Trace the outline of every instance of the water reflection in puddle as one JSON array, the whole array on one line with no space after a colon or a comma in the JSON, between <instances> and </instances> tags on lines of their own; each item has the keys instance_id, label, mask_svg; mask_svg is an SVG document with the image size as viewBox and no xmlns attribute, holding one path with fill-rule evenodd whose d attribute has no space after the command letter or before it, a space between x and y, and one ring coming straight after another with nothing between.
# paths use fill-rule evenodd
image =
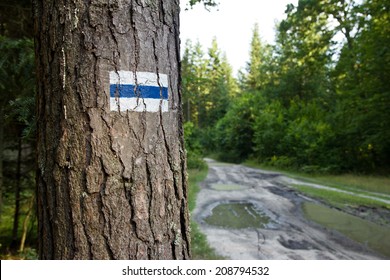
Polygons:
<instances>
[{"instance_id":1,"label":"water reflection in puddle","mask_svg":"<svg viewBox=\"0 0 390 280\"><path fill-rule=\"evenodd\" d=\"M220 204L213 208L211 212L211 215L205 218L205 222L211 225L221 227L237 229L250 228L264 228L270 222L270 218L260 211L251 203L231 202L233 203L228 203Z\"/></svg>"},{"instance_id":2,"label":"water reflection in puddle","mask_svg":"<svg viewBox=\"0 0 390 280\"><path fill-rule=\"evenodd\" d=\"M318 204L310 203L303 203L303 210L307 218L308 218L328 228L336 230L354 240L358 242L366 245L372 249L390 258L390 227L382 226L376 224L337 210L326 207Z\"/></svg>"}]
</instances>

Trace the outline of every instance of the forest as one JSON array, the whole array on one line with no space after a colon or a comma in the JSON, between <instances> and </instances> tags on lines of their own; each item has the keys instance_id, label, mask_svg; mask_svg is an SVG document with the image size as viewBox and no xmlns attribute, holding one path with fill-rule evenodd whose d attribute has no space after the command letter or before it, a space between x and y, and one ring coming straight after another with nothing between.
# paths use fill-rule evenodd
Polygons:
<instances>
[{"instance_id":1,"label":"forest","mask_svg":"<svg viewBox=\"0 0 390 280\"><path fill-rule=\"evenodd\" d=\"M35 143L36 139L35 118L35 85L34 44L32 36L31 0L20 0L18 1L2 1L0 5L0 238L0 247L1 255L13 252L20 252L18 258L36 258L35 246L36 240L35 187Z\"/></svg>"},{"instance_id":2,"label":"forest","mask_svg":"<svg viewBox=\"0 0 390 280\"><path fill-rule=\"evenodd\" d=\"M383 175L387 176L390 168L390 3L386 0L343 1L329 0L300 0L298 6L290 5L286 6L286 19L278 23L275 44L267 44L262 40L256 24L253 29L253 35L250 45L250 58L245 68L235 77L227 58L220 49L216 39L206 51L199 43L189 41L182 45L182 100L188 169L203 166L202 156L210 156L225 161L238 163L250 160L264 165L310 173L338 174L349 173ZM36 144L34 44L32 34L30 0L7 1L0 3L0 251L4 254L11 252L19 252L21 258L36 258L36 217L34 209L35 195L35 148ZM205 1L209 5L213 6L213 1Z\"/></svg>"},{"instance_id":3,"label":"forest","mask_svg":"<svg viewBox=\"0 0 390 280\"><path fill-rule=\"evenodd\" d=\"M187 42L182 60L183 90L183 109L188 140L189 157L196 159L196 154L211 154L222 161L241 162L249 159L271 166L315 173L364 173L387 174L390 163L390 55L389 51L390 39L389 1L335 1L331 0L313 1L300 1L297 7L290 5L286 7L286 19L278 23L275 43L271 46L262 41L258 26L254 26L250 49L250 58L245 69L241 70L238 77L234 77L227 58L220 50L216 39L206 51L199 43Z\"/></svg>"}]
</instances>

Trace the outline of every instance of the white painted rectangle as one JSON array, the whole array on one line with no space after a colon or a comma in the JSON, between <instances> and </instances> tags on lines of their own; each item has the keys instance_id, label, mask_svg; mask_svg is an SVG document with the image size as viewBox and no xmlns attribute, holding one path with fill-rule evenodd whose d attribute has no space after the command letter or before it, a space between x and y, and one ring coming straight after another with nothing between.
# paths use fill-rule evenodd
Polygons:
<instances>
[{"instance_id":1,"label":"white painted rectangle","mask_svg":"<svg viewBox=\"0 0 390 280\"><path fill-rule=\"evenodd\" d=\"M169 104L168 77L166 74L146 72L116 71L112 71L109 73L110 79L110 111L126 111L145 112L143 111L152 112L160 112L158 111L167 112L169 109Z\"/></svg>"}]
</instances>

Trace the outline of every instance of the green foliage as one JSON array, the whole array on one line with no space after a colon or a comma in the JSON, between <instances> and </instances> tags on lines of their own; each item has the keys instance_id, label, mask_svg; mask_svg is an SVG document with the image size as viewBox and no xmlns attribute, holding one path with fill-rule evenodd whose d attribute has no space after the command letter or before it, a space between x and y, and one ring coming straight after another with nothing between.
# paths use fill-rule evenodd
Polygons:
<instances>
[{"instance_id":1,"label":"green foliage","mask_svg":"<svg viewBox=\"0 0 390 280\"><path fill-rule=\"evenodd\" d=\"M263 89L269 83L270 77L270 68L272 64L272 47L266 44L262 41L260 37L258 24L255 24L253 31L253 34L251 42L250 55L250 59L247 65L247 75L244 76L243 85L247 90L253 90L258 91Z\"/></svg>"},{"instance_id":2,"label":"green foliage","mask_svg":"<svg viewBox=\"0 0 390 280\"><path fill-rule=\"evenodd\" d=\"M196 127L205 128L211 127L216 123L218 119L222 118L226 112L229 104L230 97L234 95L236 90L235 80L232 77L232 71L230 66L227 61L226 56L222 55L218 47L216 39L213 39L212 46L208 49L207 56L203 51L199 43L194 45L189 41L187 42L182 61L182 75L183 79L182 83L183 95L183 108L185 120L193 122Z\"/></svg>"},{"instance_id":3,"label":"green foliage","mask_svg":"<svg viewBox=\"0 0 390 280\"><path fill-rule=\"evenodd\" d=\"M349 22L358 22L359 29L355 36L345 34L347 42L341 51L340 58L333 72L335 86L337 93L337 110L333 116L334 130L339 139L339 145L343 150L346 160L345 168L351 170L377 170L390 165L389 157L390 153L390 113L388 109L390 105L390 87L388 81L390 77L390 53L388 49L390 42L390 36L389 5L388 1L365 1L362 5L354 5L355 14Z\"/></svg>"},{"instance_id":4,"label":"green foliage","mask_svg":"<svg viewBox=\"0 0 390 280\"><path fill-rule=\"evenodd\" d=\"M270 46L261 41L257 25L253 29L249 61L246 69L240 73L239 90L235 89L234 82L226 82L231 76L215 40L206 57L198 44L195 48L188 44L183 60L184 98L187 103L187 119L194 123L200 145L206 153L211 152L226 161L238 162L251 158L274 166L292 168L311 173L376 172L386 172L390 167L390 65L390 37L389 2L384 0L359 1L313 0L299 0L297 7L291 4L286 7L286 20L280 21L275 45Z\"/></svg>"},{"instance_id":5,"label":"green foliage","mask_svg":"<svg viewBox=\"0 0 390 280\"><path fill-rule=\"evenodd\" d=\"M0 109L1 129L2 131L0 139L0 159L4 163L1 170L2 180L0 183L0 190L4 203L4 211L1 216L2 222L2 231L6 232L5 238L0 241L4 250L9 249L10 243L14 246L18 245L19 239L22 231L21 222L25 215L26 207L25 202L31 199L34 190L35 178L35 169L34 165L35 161L34 149L35 135L35 76L34 53L33 40L24 38L18 39L0 36L0 53L2 54L0 58ZM36 227L34 214L31 220L29 232L35 232ZM33 241L31 234L28 234L29 240L26 242ZM10 222L14 215L16 223ZM7 207L12 209L11 213L7 212ZM14 236L10 238L11 232ZM24 258L29 256L18 256ZM14 226L15 231L11 231Z\"/></svg>"},{"instance_id":6,"label":"green foliage","mask_svg":"<svg viewBox=\"0 0 390 280\"><path fill-rule=\"evenodd\" d=\"M34 58L33 41L29 39L12 39L5 37L0 37L0 52L2 55L0 59L0 104L3 108L5 116L5 120L11 127L16 125L21 127L25 136L31 136L34 134L35 124L34 120L35 110L35 73Z\"/></svg>"},{"instance_id":7,"label":"green foliage","mask_svg":"<svg viewBox=\"0 0 390 280\"><path fill-rule=\"evenodd\" d=\"M185 145L187 152L187 167L190 169L197 169L201 170L205 168L207 166L202 158L203 153L203 149L200 143L199 136L200 132L197 132L198 129L196 128L192 122L186 122L184 125Z\"/></svg>"},{"instance_id":8,"label":"green foliage","mask_svg":"<svg viewBox=\"0 0 390 280\"><path fill-rule=\"evenodd\" d=\"M276 100L271 103L266 105L263 109L258 112L255 118L254 127L254 142L255 146L254 150L256 151L255 156L261 161L266 161L273 158L275 162L277 158L284 155L285 151L284 152L283 140L285 133L286 128L285 117L283 112L281 103Z\"/></svg>"},{"instance_id":9,"label":"green foliage","mask_svg":"<svg viewBox=\"0 0 390 280\"><path fill-rule=\"evenodd\" d=\"M217 123L215 129L215 141L217 148L217 154L219 158L224 161L235 162L240 162L253 153L253 116L254 116L253 112L252 99L250 94L245 94L242 96L234 98L228 112Z\"/></svg>"},{"instance_id":10,"label":"green foliage","mask_svg":"<svg viewBox=\"0 0 390 280\"><path fill-rule=\"evenodd\" d=\"M217 2L214 0L189 0L188 6L192 7L197 4L199 3L203 3L204 7L207 9L211 8L209 7L214 7L218 6L218 2Z\"/></svg>"},{"instance_id":11,"label":"green foliage","mask_svg":"<svg viewBox=\"0 0 390 280\"><path fill-rule=\"evenodd\" d=\"M10 104L11 112L7 117L17 121L23 126L22 133L22 137L30 139L34 139L36 131L35 112L35 95L29 97L29 96L22 98L18 98L14 100L10 101L9 106Z\"/></svg>"},{"instance_id":12,"label":"green foliage","mask_svg":"<svg viewBox=\"0 0 390 280\"><path fill-rule=\"evenodd\" d=\"M232 77L232 71L230 66L227 61L226 56L222 54L218 47L217 41L214 39L206 54L198 43L194 45L189 41L187 42L182 61L182 75L183 79L182 84L184 119L192 124L186 124L188 144L188 165L194 167L201 162L195 159L207 153L214 152L219 148L219 144L216 140L216 125L219 120L224 117L230 105L231 100L235 95L238 89L235 81Z\"/></svg>"},{"instance_id":13,"label":"green foliage","mask_svg":"<svg viewBox=\"0 0 390 280\"><path fill-rule=\"evenodd\" d=\"M39 255L38 254L37 250L33 248L27 248L22 252L18 254L19 258L23 260L38 260Z\"/></svg>"},{"instance_id":14,"label":"green foliage","mask_svg":"<svg viewBox=\"0 0 390 280\"><path fill-rule=\"evenodd\" d=\"M206 74L206 63L204 60L204 53L199 43L193 45L191 41L187 41L186 46L182 60L182 80L183 102L183 110L185 121L190 121L199 126L199 115L202 115L205 107L205 101L206 83L207 79Z\"/></svg>"}]
</instances>

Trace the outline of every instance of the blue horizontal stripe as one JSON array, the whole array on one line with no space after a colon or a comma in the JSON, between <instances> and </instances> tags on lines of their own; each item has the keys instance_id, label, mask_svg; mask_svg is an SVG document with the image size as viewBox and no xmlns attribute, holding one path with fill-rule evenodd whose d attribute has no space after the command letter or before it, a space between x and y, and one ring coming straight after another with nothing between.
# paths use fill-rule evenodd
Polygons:
<instances>
[{"instance_id":1,"label":"blue horizontal stripe","mask_svg":"<svg viewBox=\"0 0 390 280\"><path fill-rule=\"evenodd\" d=\"M168 99L168 88L164 87L146 86L142 85L138 85L135 91L135 85L112 84L110 86L110 97L129 98L140 98L163 99Z\"/></svg>"}]
</instances>

